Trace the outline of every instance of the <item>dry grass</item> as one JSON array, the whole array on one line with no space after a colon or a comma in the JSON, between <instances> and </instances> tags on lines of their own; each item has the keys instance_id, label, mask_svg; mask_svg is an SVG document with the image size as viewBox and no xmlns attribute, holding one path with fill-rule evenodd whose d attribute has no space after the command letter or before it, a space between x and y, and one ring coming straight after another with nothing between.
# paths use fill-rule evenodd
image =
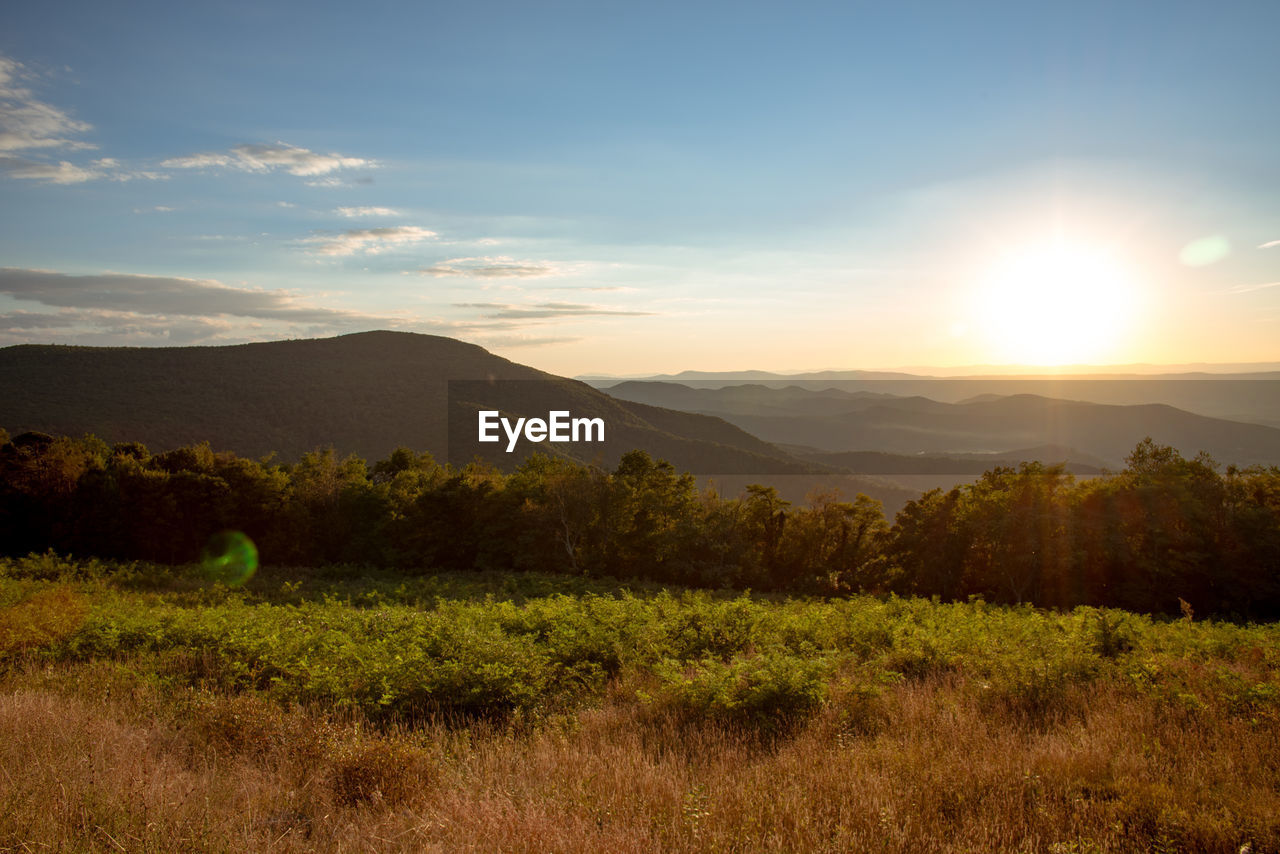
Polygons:
<instances>
[{"instance_id":1,"label":"dry grass","mask_svg":"<svg viewBox=\"0 0 1280 854\"><path fill-rule=\"evenodd\" d=\"M893 686L869 707L864 697L837 697L805 726L775 739L678 722L635 701L634 685L617 682L601 706L531 728L425 725L374 730L360 720L319 711L285 710L253 695L230 696L156 686L114 663L11 670L0 684L0 851L724 851L1059 852L1182 851L1195 852L1280 851L1280 760L1275 720L1216 719L1103 684L1084 689L1057 713L1032 720L1017 711L990 708L960 679L927 679Z\"/></svg>"}]
</instances>

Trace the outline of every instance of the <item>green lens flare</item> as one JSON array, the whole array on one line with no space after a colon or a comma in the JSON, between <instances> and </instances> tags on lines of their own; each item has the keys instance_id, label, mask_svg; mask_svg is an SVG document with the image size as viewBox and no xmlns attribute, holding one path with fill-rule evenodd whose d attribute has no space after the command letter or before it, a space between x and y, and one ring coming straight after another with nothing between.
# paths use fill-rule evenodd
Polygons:
<instances>
[{"instance_id":1,"label":"green lens flare","mask_svg":"<svg viewBox=\"0 0 1280 854\"><path fill-rule=\"evenodd\" d=\"M258 567L258 551L251 539L240 531L224 531L211 537L202 554L201 563L207 578L234 587L246 583L253 575Z\"/></svg>"},{"instance_id":2,"label":"green lens flare","mask_svg":"<svg viewBox=\"0 0 1280 854\"><path fill-rule=\"evenodd\" d=\"M1227 238L1221 235L1213 235L1195 240L1185 246L1179 254L1179 259L1184 265L1194 267L1206 266L1217 262L1231 254L1231 245Z\"/></svg>"}]
</instances>

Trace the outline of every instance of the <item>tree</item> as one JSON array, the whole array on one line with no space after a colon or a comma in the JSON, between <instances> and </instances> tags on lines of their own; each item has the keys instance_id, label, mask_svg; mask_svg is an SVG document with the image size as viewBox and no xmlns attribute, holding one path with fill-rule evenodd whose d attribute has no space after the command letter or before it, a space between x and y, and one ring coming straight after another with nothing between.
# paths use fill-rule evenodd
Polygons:
<instances>
[{"instance_id":1,"label":"tree","mask_svg":"<svg viewBox=\"0 0 1280 854\"><path fill-rule=\"evenodd\" d=\"M879 587L883 579L880 574L884 540L889 528L880 502L858 493L853 502L841 502L839 490L810 493L807 507L789 514L784 531L781 563L785 568L786 587L801 587L828 594Z\"/></svg>"},{"instance_id":2,"label":"tree","mask_svg":"<svg viewBox=\"0 0 1280 854\"><path fill-rule=\"evenodd\" d=\"M956 488L945 493L940 489L933 489L923 494L920 499L909 501L897 514L890 534L887 556L896 573L891 582L899 592L953 599L960 595L966 567L965 560L972 535L962 523L961 513L962 491Z\"/></svg>"}]
</instances>

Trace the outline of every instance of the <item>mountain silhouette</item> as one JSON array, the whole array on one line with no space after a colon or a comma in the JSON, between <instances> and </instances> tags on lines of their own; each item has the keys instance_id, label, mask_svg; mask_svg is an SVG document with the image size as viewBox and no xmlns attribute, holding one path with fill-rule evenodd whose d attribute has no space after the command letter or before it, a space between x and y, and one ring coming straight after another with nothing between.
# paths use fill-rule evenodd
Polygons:
<instances>
[{"instance_id":1,"label":"mountain silhouette","mask_svg":"<svg viewBox=\"0 0 1280 854\"><path fill-rule=\"evenodd\" d=\"M617 400L581 382L551 375L491 354L481 347L444 337L381 330L327 338L202 347L144 348L20 345L0 349L0 425L13 434L28 431L73 435L92 433L109 442L141 441L156 451L206 441L215 448L254 457L275 453L287 461L324 445L376 461L401 445L447 458L450 421L474 416L477 409L492 407L506 415L545 418L550 410L568 410L576 417L600 417L607 426L604 445L522 443L518 453L505 454L504 444L476 447L486 459L507 468L537 449L612 466L622 454L637 447L690 472L801 473L825 470L820 464L802 462L719 418ZM450 404L450 381L467 381L468 395ZM493 395L473 392L492 384ZM524 390L514 398L508 393L512 387Z\"/></svg>"}]
</instances>

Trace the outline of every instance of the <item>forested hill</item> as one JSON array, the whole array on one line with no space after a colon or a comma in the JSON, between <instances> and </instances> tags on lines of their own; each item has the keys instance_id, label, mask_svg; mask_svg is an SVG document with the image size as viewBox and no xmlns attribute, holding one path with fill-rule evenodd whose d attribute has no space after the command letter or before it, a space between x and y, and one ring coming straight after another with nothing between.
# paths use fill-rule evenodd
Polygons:
<instances>
[{"instance_id":1,"label":"forested hill","mask_svg":"<svg viewBox=\"0 0 1280 854\"><path fill-rule=\"evenodd\" d=\"M446 456L449 420L449 380L531 380L512 414L543 418L550 409L568 409L576 416L601 417L609 427L606 449L562 444L555 449L611 464L629 449L641 448L685 470L802 473L814 468L720 419L616 400L582 383L554 376L498 357L477 346L444 337L381 330L335 337L209 347L135 348L22 345L0 349L0 425L14 435L27 431L72 435L92 433L109 442L141 441L157 451L208 441L215 448L253 457L275 452L288 461L322 445L377 460L402 446ZM464 405L511 409L511 395L492 405L472 394Z\"/></svg>"},{"instance_id":2,"label":"forested hill","mask_svg":"<svg viewBox=\"0 0 1280 854\"><path fill-rule=\"evenodd\" d=\"M1052 445L1070 452L1067 457L1049 459L1094 460L1115 469L1135 444L1146 436L1190 456L1204 450L1222 464L1280 465L1280 428L1204 416L1162 404L1114 405L1022 394L949 403L919 396L901 397L864 390L773 388L757 383L713 389L694 388L676 384L628 381L605 389L613 397L722 417L766 441L839 453L872 451L903 455L950 455L1005 453L1013 449ZM1266 392L1270 383L1258 380L1253 387Z\"/></svg>"}]
</instances>

